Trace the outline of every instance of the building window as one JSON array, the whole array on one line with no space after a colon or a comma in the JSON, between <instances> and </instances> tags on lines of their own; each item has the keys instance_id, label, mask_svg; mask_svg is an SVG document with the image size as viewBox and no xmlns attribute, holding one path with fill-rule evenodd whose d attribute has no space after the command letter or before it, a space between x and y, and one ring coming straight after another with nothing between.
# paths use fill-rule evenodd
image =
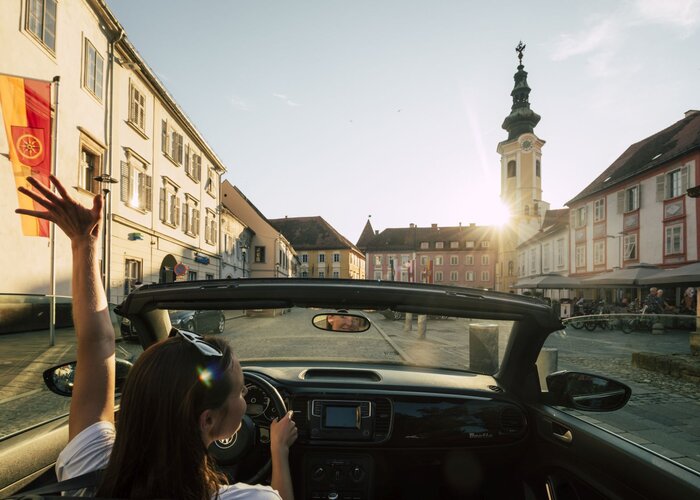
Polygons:
<instances>
[{"instance_id":1,"label":"building window","mask_svg":"<svg viewBox=\"0 0 700 500\"><path fill-rule=\"evenodd\" d=\"M301 276L303 278L308 278L308 272L306 271L302 271Z\"/></svg>"},{"instance_id":2,"label":"building window","mask_svg":"<svg viewBox=\"0 0 700 500\"><path fill-rule=\"evenodd\" d=\"M420 248L423 249L428 249L429 247L429 242L425 241L421 242L420 243Z\"/></svg>"},{"instance_id":3,"label":"building window","mask_svg":"<svg viewBox=\"0 0 700 500\"><path fill-rule=\"evenodd\" d=\"M428 263L428 257L426 256L421 256L420 259L420 264L424 266L426 266Z\"/></svg>"},{"instance_id":4,"label":"building window","mask_svg":"<svg viewBox=\"0 0 700 500\"><path fill-rule=\"evenodd\" d=\"M542 250L543 254L542 256L543 268L543 272L549 271L551 266L551 244L547 243L548 244L543 245Z\"/></svg>"},{"instance_id":5,"label":"building window","mask_svg":"<svg viewBox=\"0 0 700 500\"><path fill-rule=\"evenodd\" d=\"M468 265L473 265L474 263L474 256L472 255L469 255L465 256L465 264Z\"/></svg>"},{"instance_id":6,"label":"building window","mask_svg":"<svg viewBox=\"0 0 700 500\"><path fill-rule=\"evenodd\" d=\"M474 272L472 271L466 271L465 274L465 281L469 282L473 282L474 280Z\"/></svg>"},{"instance_id":7,"label":"building window","mask_svg":"<svg viewBox=\"0 0 700 500\"><path fill-rule=\"evenodd\" d=\"M634 211L638 209L640 205L640 188L638 184L618 193L618 202L619 208L621 208L620 212L629 212Z\"/></svg>"},{"instance_id":8,"label":"building window","mask_svg":"<svg viewBox=\"0 0 700 500\"><path fill-rule=\"evenodd\" d=\"M380 255L375 255L374 258L374 265L377 266L381 266L382 264L382 256Z\"/></svg>"},{"instance_id":9,"label":"building window","mask_svg":"<svg viewBox=\"0 0 700 500\"><path fill-rule=\"evenodd\" d=\"M125 269L124 294L127 295L136 287L136 285L142 281L142 262L139 260L126 258L125 261Z\"/></svg>"},{"instance_id":10,"label":"building window","mask_svg":"<svg viewBox=\"0 0 700 500\"><path fill-rule=\"evenodd\" d=\"M530 262L530 270L529 274L535 274L537 271L536 264L536 260L537 252L535 248L531 248L529 252Z\"/></svg>"},{"instance_id":11,"label":"building window","mask_svg":"<svg viewBox=\"0 0 700 500\"><path fill-rule=\"evenodd\" d=\"M635 260L638 258L637 251L637 234L632 234L630 235L625 235L623 244L624 246L624 260Z\"/></svg>"},{"instance_id":12,"label":"building window","mask_svg":"<svg viewBox=\"0 0 700 500\"><path fill-rule=\"evenodd\" d=\"M161 148L162 152L178 165L182 165L183 162L184 150L183 136L171 126L167 120L162 120Z\"/></svg>"},{"instance_id":13,"label":"building window","mask_svg":"<svg viewBox=\"0 0 700 500\"><path fill-rule=\"evenodd\" d=\"M585 267L586 264L585 247L584 245L577 245L575 251L575 259L576 267L578 268Z\"/></svg>"},{"instance_id":14,"label":"building window","mask_svg":"<svg viewBox=\"0 0 700 500\"><path fill-rule=\"evenodd\" d=\"M576 208L575 215L575 227L581 227L586 225L586 223L587 207L584 206L577 209Z\"/></svg>"},{"instance_id":15,"label":"building window","mask_svg":"<svg viewBox=\"0 0 700 500\"><path fill-rule=\"evenodd\" d=\"M146 211L152 210L152 177L147 174L147 164L131 154L127 154L127 162L121 162L120 167L120 189L121 201L131 207ZM165 220L164 215L164 207L161 206L161 220ZM163 201L161 193L161 204Z\"/></svg>"},{"instance_id":16,"label":"building window","mask_svg":"<svg viewBox=\"0 0 700 500\"><path fill-rule=\"evenodd\" d=\"M482 271L481 274L481 281L486 282L488 282L490 279L490 275L489 271Z\"/></svg>"},{"instance_id":17,"label":"building window","mask_svg":"<svg viewBox=\"0 0 700 500\"><path fill-rule=\"evenodd\" d=\"M408 266L409 262L409 255L407 255L403 254L402 256L401 254L401 263L402 267L404 267Z\"/></svg>"},{"instance_id":18,"label":"building window","mask_svg":"<svg viewBox=\"0 0 700 500\"><path fill-rule=\"evenodd\" d=\"M443 280L443 272L441 271L436 271L435 276L435 282L442 282Z\"/></svg>"},{"instance_id":19,"label":"building window","mask_svg":"<svg viewBox=\"0 0 700 500\"><path fill-rule=\"evenodd\" d=\"M556 243L556 252L557 266L560 267L564 266L564 239L559 239Z\"/></svg>"},{"instance_id":20,"label":"building window","mask_svg":"<svg viewBox=\"0 0 700 500\"><path fill-rule=\"evenodd\" d=\"M164 179L164 186L160 191L160 218L162 222L172 227L177 227L180 216L180 200L177 194L177 189L168 179Z\"/></svg>"},{"instance_id":21,"label":"building window","mask_svg":"<svg viewBox=\"0 0 700 500\"><path fill-rule=\"evenodd\" d=\"M467 241L466 244L466 248L474 248L475 246L475 242L473 241Z\"/></svg>"},{"instance_id":22,"label":"building window","mask_svg":"<svg viewBox=\"0 0 700 500\"><path fill-rule=\"evenodd\" d=\"M436 256L434 260L435 265L443 265L443 256Z\"/></svg>"},{"instance_id":23,"label":"building window","mask_svg":"<svg viewBox=\"0 0 700 500\"><path fill-rule=\"evenodd\" d=\"M508 162L507 167L507 177L510 178L515 177L517 172L516 163L514 160Z\"/></svg>"},{"instance_id":24,"label":"building window","mask_svg":"<svg viewBox=\"0 0 700 500\"><path fill-rule=\"evenodd\" d=\"M333 256L333 262L336 263L340 263L340 254L338 253L334 253Z\"/></svg>"},{"instance_id":25,"label":"building window","mask_svg":"<svg viewBox=\"0 0 700 500\"><path fill-rule=\"evenodd\" d=\"M102 98L103 76L104 59L90 42L89 40L85 39L85 50L83 76L83 86L89 90L94 96L101 100Z\"/></svg>"},{"instance_id":26,"label":"building window","mask_svg":"<svg viewBox=\"0 0 700 500\"><path fill-rule=\"evenodd\" d=\"M185 149L184 162L184 166L186 174L192 179L196 182L199 182L201 178L201 167L202 159L201 155L196 153L192 147L188 144Z\"/></svg>"},{"instance_id":27,"label":"building window","mask_svg":"<svg viewBox=\"0 0 700 500\"><path fill-rule=\"evenodd\" d=\"M146 98L144 93L132 83L130 83L130 95L129 114L128 121L142 132L145 132L145 106Z\"/></svg>"},{"instance_id":28,"label":"building window","mask_svg":"<svg viewBox=\"0 0 700 500\"><path fill-rule=\"evenodd\" d=\"M459 248L459 242L457 241L451 241L450 243L450 247L451 249L455 249Z\"/></svg>"},{"instance_id":29,"label":"building window","mask_svg":"<svg viewBox=\"0 0 700 500\"><path fill-rule=\"evenodd\" d=\"M594 242L593 247L593 265L600 265L605 264L605 240L604 240Z\"/></svg>"},{"instance_id":30,"label":"building window","mask_svg":"<svg viewBox=\"0 0 700 500\"><path fill-rule=\"evenodd\" d=\"M382 274L381 270L375 270L374 273L374 279L377 280L381 280L382 278Z\"/></svg>"},{"instance_id":31,"label":"building window","mask_svg":"<svg viewBox=\"0 0 700 500\"><path fill-rule=\"evenodd\" d=\"M488 248L489 246L489 241L487 240L483 240L485 241L481 241L480 246L483 248Z\"/></svg>"},{"instance_id":32,"label":"building window","mask_svg":"<svg viewBox=\"0 0 700 500\"><path fill-rule=\"evenodd\" d=\"M206 275L205 273L205 279L208 280L213 280L214 278L214 274L207 273Z\"/></svg>"},{"instance_id":33,"label":"building window","mask_svg":"<svg viewBox=\"0 0 700 500\"><path fill-rule=\"evenodd\" d=\"M323 271L319 271L318 275L319 275L318 277L322 279L325 278L325 272Z\"/></svg>"},{"instance_id":34,"label":"building window","mask_svg":"<svg viewBox=\"0 0 700 500\"><path fill-rule=\"evenodd\" d=\"M319 263L325 263L325 255L324 253L320 253L318 257L319 257Z\"/></svg>"},{"instance_id":35,"label":"building window","mask_svg":"<svg viewBox=\"0 0 700 500\"><path fill-rule=\"evenodd\" d=\"M458 265L459 260L458 256L450 256L450 264L453 265Z\"/></svg>"},{"instance_id":36,"label":"building window","mask_svg":"<svg viewBox=\"0 0 700 500\"><path fill-rule=\"evenodd\" d=\"M340 275L338 271L333 271L333 278L336 279L340 278Z\"/></svg>"},{"instance_id":37,"label":"building window","mask_svg":"<svg viewBox=\"0 0 700 500\"><path fill-rule=\"evenodd\" d=\"M188 281L196 281L198 278L197 271L193 271L191 270L189 271L188 272Z\"/></svg>"},{"instance_id":38,"label":"building window","mask_svg":"<svg viewBox=\"0 0 700 500\"><path fill-rule=\"evenodd\" d=\"M191 236L197 236L199 233L199 221L200 219L199 204L198 200L187 194L185 194L185 202L182 213L182 231ZM225 248L228 248L226 241L225 243Z\"/></svg>"},{"instance_id":39,"label":"building window","mask_svg":"<svg viewBox=\"0 0 700 500\"><path fill-rule=\"evenodd\" d=\"M683 253L683 225L675 225L673 226L669 226L665 228L665 255L670 255Z\"/></svg>"},{"instance_id":40,"label":"building window","mask_svg":"<svg viewBox=\"0 0 700 500\"><path fill-rule=\"evenodd\" d=\"M443 249L444 247L444 242L440 241L439 241L435 243L435 248L438 249Z\"/></svg>"},{"instance_id":41,"label":"building window","mask_svg":"<svg viewBox=\"0 0 700 500\"><path fill-rule=\"evenodd\" d=\"M450 276L450 281L454 282L458 281L458 272L456 271L451 271Z\"/></svg>"},{"instance_id":42,"label":"building window","mask_svg":"<svg viewBox=\"0 0 700 500\"><path fill-rule=\"evenodd\" d=\"M598 222L603 220L606 218L605 209L605 198L598 199L594 203L594 222Z\"/></svg>"},{"instance_id":43,"label":"building window","mask_svg":"<svg viewBox=\"0 0 700 500\"><path fill-rule=\"evenodd\" d=\"M305 253L301 255L301 259L302 263L308 263L308 254Z\"/></svg>"},{"instance_id":44,"label":"building window","mask_svg":"<svg viewBox=\"0 0 700 500\"><path fill-rule=\"evenodd\" d=\"M85 190L96 194L100 194L100 183L94 179L101 175L101 155L98 155L94 150L90 149L84 145L81 145L80 168L80 187Z\"/></svg>"},{"instance_id":45,"label":"building window","mask_svg":"<svg viewBox=\"0 0 700 500\"><path fill-rule=\"evenodd\" d=\"M481 260L481 264L484 265L488 265L489 263L489 255L482 255Z\"/></svg>"},{"instance_id":46,"label":"building window","mask_svg":"<svg viewBox=\"0 0 700 500\"><path fill-rule=\"evenodd\" d=\"M210 167L207 172L207 180L205 186L206 191L213 196L216 192L216 175L214 169Z\"/></svg>"},{"instance_id":47,"label":"building window","mask_svg":"<svg viewBox=\"0 0 700 500\"><path fill-rule=\"evenodd\" d=\"M535 164L536 170L535 168L537 177L541 177L541 162L540 160L536 160L536 166Z\"/></svg>"},{"instance_id":48,"label":"building window","mask_svg":"<svg viewBox=\"0 0 700 500\"><path fill-rule=\"evenodd\" d=\"M27 10L26 29L36 36L42 44L55 53L57 0L29 0L27 4Z\"/></svg>"},{"instance_id":49,"label":"building window","mask_svg":"<svg viewBox=\"0 0 700 500\"><path fill-rule=\"evenodd\" d=\"M255 246L254 249L254 262L257 263L265 263L266 259L265 253L266 247L264 246Z\"/></svg>"},{"instance_id":50,"label":"building window","mask_svg":"<svg viewBox=\"0 0 700 500\"><path fill-rule=\"evenodd\" d=\"M657 201L674 198L684 195L688 187L688 167L684 166L662 175L657 176Z\"/></svg>"},{"instance_id":51,"label":"building window","mask_svg":"<svg viewBox=\"0 0 700 500\"><path fill-rule=\"evenodd\" d=\"M217 238L218 232L216 216L215 212L213 210L207 209L206 217L205 222L205 241L210 244L215 245L217 242Z\"/></svg>"}]
</instances>

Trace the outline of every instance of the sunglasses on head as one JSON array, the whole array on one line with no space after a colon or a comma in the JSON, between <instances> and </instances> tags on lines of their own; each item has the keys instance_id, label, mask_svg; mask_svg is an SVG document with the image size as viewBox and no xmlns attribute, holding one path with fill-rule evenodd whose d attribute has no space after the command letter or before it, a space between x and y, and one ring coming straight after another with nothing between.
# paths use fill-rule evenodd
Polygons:
<instances>
[{"instance_id":1,"label":"sunglasses on head","mask_svg":"<svg viewBox=\"0 0 700 500\"><path fill-rule=\"evenodd\" d=\"M197 348L201 354L207 356L220 357L224 356L222 352L211 344L205 341L201 335L195 333L172 328L169 337L174 337L178 335Z\"/></svg>"}]
</instances>

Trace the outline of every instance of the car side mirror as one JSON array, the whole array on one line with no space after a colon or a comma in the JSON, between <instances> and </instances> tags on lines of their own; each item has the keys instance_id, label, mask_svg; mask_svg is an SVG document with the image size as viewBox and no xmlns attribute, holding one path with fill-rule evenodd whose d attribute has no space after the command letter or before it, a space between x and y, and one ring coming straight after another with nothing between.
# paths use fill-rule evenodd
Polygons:
<instances>
[{"instance_id":1,"label":"car side mirror","mask_svg":"<svg viewBox=\"0 0 700 500\"><path fill-rule=\"evenodd\" d=\"M559 371L546 376L548 392L542 394L547 404L585 411L602 412L608 412L617 410L623 407L629 399L632 392L630 387L620 382L604 377L585 373L564 371Z\"/></svg>"},{"instance_id":2,"label":"car side mirror","mask_svg":"<svg viewBox=\"0 0 700 500\"><path fill-rule=\"evenodd\" d=\"M75 371L77 361L74 361L47 369L43 373L43 378L46 385L52 392L59 395L68 397L72 396ZM115 385L115 394L121 393L129 371L133 364L127 360L116 358Z\"/></svg>"}]
</instances>

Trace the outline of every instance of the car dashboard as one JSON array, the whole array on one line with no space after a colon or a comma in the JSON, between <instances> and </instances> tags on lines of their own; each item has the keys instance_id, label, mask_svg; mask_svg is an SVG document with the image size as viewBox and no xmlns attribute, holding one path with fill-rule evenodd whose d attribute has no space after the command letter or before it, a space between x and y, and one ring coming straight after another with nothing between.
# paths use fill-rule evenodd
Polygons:
<instances>
[{"instance_id":1,"label":"car dashboard","mask_svg":"<svg viewBox=\"0 0 700 500\"><path fill-rule=\"evenodd\" d=\"M499 386L493 377L469 373L399 366L281 363L243 363L244 372L263 377L273 385L292 412L300 434L290 457L298 497L311 499L332 498L364 499L375 498L447 497L468 490L472 495L495 486L486 479L513 464L522 451L528 430L525 410ZM247 400L254 410L248 414L263 425L277 415L262 387L249 378Z\"/></svg>"}]
</instances>

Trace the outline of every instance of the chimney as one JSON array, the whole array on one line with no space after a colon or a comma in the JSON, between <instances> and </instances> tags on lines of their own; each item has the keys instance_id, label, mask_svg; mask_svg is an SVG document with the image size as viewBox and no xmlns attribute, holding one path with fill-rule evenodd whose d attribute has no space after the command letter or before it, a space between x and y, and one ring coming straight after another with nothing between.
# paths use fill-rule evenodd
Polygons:
<instances>
[{"instance_id":1,"label":"chimney","mask_svg":"<svg viewBox=\"0 0 700 500\"><path fill-rule=\"evenodd\" d=\"M693 115L700 113L700 110L691 110L693 109L689 110L684 113L684 117L686 117L686 118Z\"/></svg>"},{"instance_id":2,"label":"chimney","mask_svg":"<svg viewBox=\"0 0 700 500\"><path fill-rule=\"evenodd\" d=\"M379 234L379 230L375 230L375 235L378 235Z\"/></svg>"},{"instance_id":3,"label":"chimney","mask_svg":"<svg viewBox=\"0 0 700 500\"><path fill-rule=\"evenodd\" d=\"M410 223L409 227L411 228L415 228L415 226L416 228L415 223Z\"/></svg>"},{"instance_id":4,"label":"chimney","mask_svg":"<svg viewBox=\"0 0 700 500\"><path fill-rule=\"evenodd\" d=\"M433 223L432 225L431 223L431 229L437 230L438 229L438 225L437 223Z\"/></svg>"}]
</instances>

